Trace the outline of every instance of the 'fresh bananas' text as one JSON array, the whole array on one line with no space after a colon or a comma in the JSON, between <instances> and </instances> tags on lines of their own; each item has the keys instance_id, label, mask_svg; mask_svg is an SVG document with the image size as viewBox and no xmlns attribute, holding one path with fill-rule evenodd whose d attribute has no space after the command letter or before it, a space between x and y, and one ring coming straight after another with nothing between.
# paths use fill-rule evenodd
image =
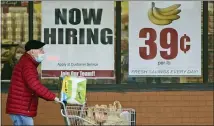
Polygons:
<instances>
[{"instance_id":1,"label":"'fresh bananas' text","mask_svg":"<svg viewBox=\"0 0 214 126\"><path fill-rule=\"evenodd\" d=\"M103 9L92 9L94 8L89 9L83 8L84 9L73 8L69 10L65 8L61 9L57 8L55 8L55 24L57 28L44 28L44 39L43 41L47 44L77 44L81 45L88 44L102 44L104 45L113 44L113 30L110 28L102 28L100 27L102 20L102 15ZM59 28L59 26L65 27L65 26L67 27L65 28ZM66 25L70 26L68 28Z\"/></svg>"}]
</instances>

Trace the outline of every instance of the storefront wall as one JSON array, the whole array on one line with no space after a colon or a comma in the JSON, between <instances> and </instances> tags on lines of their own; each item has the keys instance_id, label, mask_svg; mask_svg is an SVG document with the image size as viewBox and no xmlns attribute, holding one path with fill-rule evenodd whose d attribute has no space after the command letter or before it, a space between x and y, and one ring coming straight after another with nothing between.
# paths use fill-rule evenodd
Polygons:
<instances>
[{"instance_id":1,"label":"storefront wall","mask_svg":"<svg viewBox=\"0 0 214 126\"><path fill-rule=\"evenodd\" d=\"M88 102L89 105L102 104L110 104L116 100L120 101L123 107L136 109L136 121L137 125L159 125L163 124L168 125L213 125L213 91L170 91L168 92L126 92L122 93L108 92L91 92L87 94ZM57 104L52 102L48 102L41 99L39 103L39 108L37 117L35 119L35 125L60 125L64 124L64 120L60 114L60 106ZM2 104L2 125L10 125L12 124L8 115L4 114L5 112L5 104ZM7 93L2 94L2 103L6 102Z\"/></svg>"},{"instance_id":2,"label":"storefront wall","mask_svg":"<svg viewBox=\"0 0 214 126\"><path fill-rule=\"evenodd\" d=\"M101 89L97 92L92 92L88 91L87 98L88 105L103 104L110 104L116 100L120 101L124 108L132 108L136 110L136 121L137 125L159 125L163 124L168 125L189 125L187 124L196 125L213 125L213 91L201 91L201 88L197 87L194 91L190 90L180 91L162 91L140 92L130 92L124 91L124 93L116 93L116 90L111 92L106 92ZM201 60L204 64L202 68L205 74L199 77L170 77L166 78L158 77L151 78L143 77L138 77L136 78L128 76L128 68L129 64L128 57L128 48L129 42L128 37L128 2L121 2L122 11L121 18L122 25L121 32L121 41L119 45L115 45L116 50L121 49L121 55L115 56L115 62L118 62L117 60L121 59L117 64L115 69L122 72L116 73L116 79L94 79L88 80L88 84L91 84L95 87L103 84L103 88L109 89L111 85L117 83L117 85L122 83L124 84L124 90L132 88L137 85L141 87L144 85L149 87L152 83L156 83L158 85L150 88L155 88L160 85L166 86L164 89L169 89L166 85L178 84L175 86L179 86L188 87L189 83L194 85L190 87L201 85L203 86L208 84L213 85L214 80L213 77L213 64L214 66L213 57L213 17L213 6L210 7L213 3L209 3L209 11L207 22L202 22L202 27L203 33L206 39L202 39L206 42L200 42L209 47L203 49L201 53L205 50L206 51ZM20 43L24 44L31 38L38 40L41 40L41 2L34 2L34 19L34 26L31 30L29 23L27 10L28 2L22 2L19 6L23 6L21 13L25 12L21 19L19 13L15 16L19 19L16 25L11 25L11 15L7 12L11 13L18 10L15 6L10 9L6 7L2 10L4 22L2 20L2 26L3 30L2 35L2 57L1 64L2 80L10 80L13 66L17 61L16 54L20 53L24 53L23 47L17 47ZM60 113L60 106L53 102L48 102L40 99L38 114L35 120L35 125L61 125L65 123ZM5 106L7 96L7 92L1 94L2 102L1 114L2 114L1 125L11 125L12 123L9 117L5 112ZM45 79L41 82L46 85L53 84L58 84L58 80ZM28 36L29 30L33 31L33 36ZM15 32L10 30L15 26L18 30ZM206 33L203 26L208 25ZM125 88L128 84L131 88ZM40 65L39 67L39 73L41 73ZM209 90L213 90L211 86ZM118 80L118 75L120 75ZM2 85L2 87L6 85Z\"/></svg>"}]
</instances>

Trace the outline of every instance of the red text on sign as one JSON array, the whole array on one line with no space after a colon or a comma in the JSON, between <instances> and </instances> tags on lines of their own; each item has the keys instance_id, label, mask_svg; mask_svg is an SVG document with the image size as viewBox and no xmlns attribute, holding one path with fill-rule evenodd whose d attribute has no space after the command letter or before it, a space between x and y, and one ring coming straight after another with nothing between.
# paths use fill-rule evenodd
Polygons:
<instances>
[{"instance_id":1,"label":"red text on sign","mask_svg":"<svg viewBox=\"0 0 214 126\"><path fill-rule=\"evenodd\" d=\"M178 34L176 30L172 28L166 28L160 31L160 38L159 43L160 41L160 47L165 50L161 50L160 52L160 56L164 59L167 60L171 60L176 58L178 54L179 45L178 41L179 43L180 42L180 50L184 52L185 53L190 50L190 45L186 45L185 46L186 42L190 42L190 37L185 34L181 37L179 41ZM156 31L152 28L144 28L140 30L139 34L139 38L145 38L148 40L145 40L145 45L148 47L139 47L139 54L141 58L146 60L150 60L155 58L157 54L157 45L155 41L157 40L157 35Z\"/></svg>"}]
</instances>

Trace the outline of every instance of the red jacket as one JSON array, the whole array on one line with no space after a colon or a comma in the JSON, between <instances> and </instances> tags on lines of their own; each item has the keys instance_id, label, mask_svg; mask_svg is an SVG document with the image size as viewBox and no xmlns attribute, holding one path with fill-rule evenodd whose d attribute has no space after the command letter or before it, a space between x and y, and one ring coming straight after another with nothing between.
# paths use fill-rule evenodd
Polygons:
<instances>
[{"instance_id":1,"label":"red jacket","mask_svg":"<svg viewBox=\"0 0 214 126\"><path fill-rule=\"evenodd\" d=\"M7 99L6 108L6 113L9 114L18 114L33 117L37 115L38 97L40 97L48 101L53 101L55 97L55 94L50 91L46 87L41 84L39 78L37 70L37 66L39 65L29 54L25 53L20 59L19 61L16 65L13 70L12 76Z\"/></svg>"}]
</instances>

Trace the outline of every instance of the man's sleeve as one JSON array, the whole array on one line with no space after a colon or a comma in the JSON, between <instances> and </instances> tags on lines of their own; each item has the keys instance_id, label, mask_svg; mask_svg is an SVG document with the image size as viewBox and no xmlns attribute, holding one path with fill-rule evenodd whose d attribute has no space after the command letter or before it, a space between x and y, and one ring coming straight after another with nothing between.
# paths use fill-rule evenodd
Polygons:
<instances>
[{"instance_id":1,"label":"man's sleeve","mask_svg":"<svg viewBox=\"0 0 214 126\"><path fill-rule=\"evenodd\" d=\"M24 66L23 67L23 78L27 84L29 88L35 92L38 96L48 101L53 101L56 96L55 94L48 90L48 88L47 88L43 85L41 83L38 77L38 73L34 67L33 69L33 66L26 65Z\"/></svg>"}]
</instances>

